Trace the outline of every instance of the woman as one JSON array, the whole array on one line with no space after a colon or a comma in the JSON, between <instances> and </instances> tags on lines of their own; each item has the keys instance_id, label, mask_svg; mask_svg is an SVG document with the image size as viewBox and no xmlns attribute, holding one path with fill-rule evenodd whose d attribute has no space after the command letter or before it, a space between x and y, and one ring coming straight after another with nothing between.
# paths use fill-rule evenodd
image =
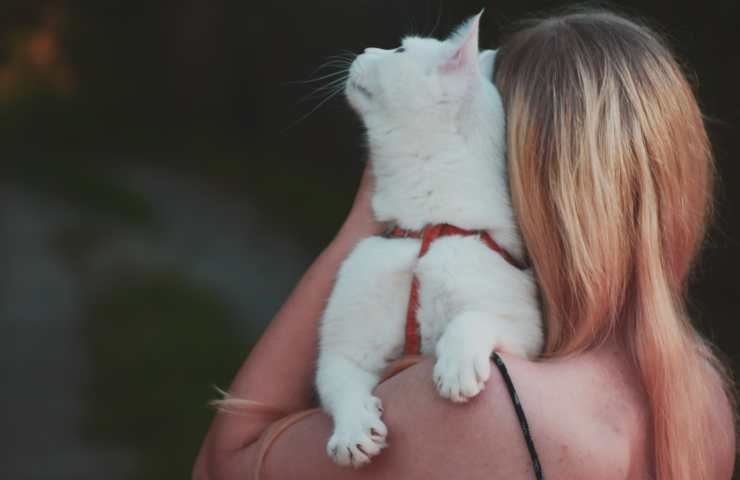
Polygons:
<instances>
[{"instance_id":1,"label":"woman","mask_svg":"<svg viewBox=\"0 0 740 480\"><path fill-rule=\"evenodd\" d=\"M510 187L517 218L539 284L546 321L546 349L537 363L501 353L527 416L530 433L547 479L728 479L733 474L735 447L734 414L729 378L707 342L691 326L684 307L687 274L702 240L710 205L713 174L709 144L695 98L674 57L648 28L606 11L569 14L528 23L505 40L497 56L494 80L503 95L507 118ZM361 237L380 233L382 226L373 222L370 204L372 178L366 170L354 206L336 238L311 266L248 358L231 387L232 396L245 399L243 415L218 413L203 445L193 474L196 479L301 478L305 479L398 478L534 479L537 456L527 448L503 376L493 374L480 398L461 407L438 397L431 381L432 358L420 360L381 384L376 393L387 407L384 417L391 433L390 447L361 471L336 468L324 451L332 421L318 410L274 422L287 413L311 408L318 321L339 264Z\"/></svg>"}]
</instances>

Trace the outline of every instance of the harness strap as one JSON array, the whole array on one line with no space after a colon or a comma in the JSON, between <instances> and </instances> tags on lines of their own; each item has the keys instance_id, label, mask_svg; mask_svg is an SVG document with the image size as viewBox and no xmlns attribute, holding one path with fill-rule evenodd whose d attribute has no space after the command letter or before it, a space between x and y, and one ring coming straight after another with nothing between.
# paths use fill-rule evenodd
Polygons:
<instances>
[{"instance_id":1,"label":"harness strap","mask_svg":"<svg viewBox=\"0 0 740 480\"><path fill-rule=\"evenodd\" d=\"M463 229L450 224L443 223L439 224L427 225L420 231L402 229L396 226L386 233L385 237L408 237L421 239L421 244L418 256L420 258L425 255L433 241L442 236L457 235L464 236L477 235L489 248L498 253L509 263L519 269L525 268L494 240L486 230L473 230ZM412 280L406 318L404 355L415 355L420 354L420 330L416 315L418 304L419 281L414 273Z\"/></svg>"}]
</instances>

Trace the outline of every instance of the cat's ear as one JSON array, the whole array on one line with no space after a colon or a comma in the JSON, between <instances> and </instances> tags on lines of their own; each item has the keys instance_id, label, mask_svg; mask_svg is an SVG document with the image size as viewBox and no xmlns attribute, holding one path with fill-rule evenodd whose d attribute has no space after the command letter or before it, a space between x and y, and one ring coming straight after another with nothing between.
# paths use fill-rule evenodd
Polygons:
<instances>
[{"instance_id":1,"label":"cat's ear","mask_svg":"<svg viewBox=\"0 0 740 480\"><path fill-rule=\"evenodd\" d=\"M466 21L453 35L450 40L457 46L452 56L445 61L441 67L442 71L449 72L466 70L475 72L478 68L478 46L479 26L480 18L484 11L482 11Z\"/></svg>"},{"instance_id":2,"label":"cat's ear","mask_svg":"<svg viewBox=\"0 0 740 480\"><path fill-rule=\"evenodd\" d=\"M485 78L492 79L494 67L495 59L497 51L495 50L485 50L479 53L479 67L482 74Z\"/></svg>"}]
</instances>

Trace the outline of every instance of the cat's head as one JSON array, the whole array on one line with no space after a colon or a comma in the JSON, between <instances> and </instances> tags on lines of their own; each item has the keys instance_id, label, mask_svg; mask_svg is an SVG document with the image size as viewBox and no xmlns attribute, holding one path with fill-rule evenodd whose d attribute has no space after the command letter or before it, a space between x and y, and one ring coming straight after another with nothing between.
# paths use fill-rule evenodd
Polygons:
<instances>
[{"instance_id":1,"label":"cat's head","mask_svg":"<svg viewBox=\"0 0 740 480\"><path fill-rule=\"evenodd\" d=\"M478 36L480 13L465 22L445 40L412 36L404 38L399 48L391 49L367 48L351 65L345 91L350 103L369 125L382 124L392 126L406 122L431 121L455 118L460 110L495 90L491 81L495 52L489 49L479 52Z\"/></svg>"}]
</instances>

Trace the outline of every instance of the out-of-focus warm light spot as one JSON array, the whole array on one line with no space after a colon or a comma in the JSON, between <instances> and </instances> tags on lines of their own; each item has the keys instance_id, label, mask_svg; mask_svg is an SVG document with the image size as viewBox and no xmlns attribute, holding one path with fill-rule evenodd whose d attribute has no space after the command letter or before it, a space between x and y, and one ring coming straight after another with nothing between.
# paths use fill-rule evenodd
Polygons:
<instances>
[{"instance_id":1,"label":"out-of-focus warm light spot","mask_svg":"<svg viewBox=\"0 0 740 480\"><path fill-rule=\"evenodd\" d=\"M41 70L52 68L58 59L58 44L55 36L55 32L47 30L42 30L32 34L27 46L27 55L30 65Z\"/></svg>"},{"instance_id":2,"label":"out-of-focus warm light spot","mask_svg":"<svg viewBox=\"0 0 740 480\"><path fill-rule=\"evenodd\" d=\"M11 41L6 45L8 62L0 66L0 102L6 103L28 95L32 95L41 89L65 96L71 95L74 91L75 77L73 70L66 60L60 40L65 18L60 10L53 10L44 15L38 25L30 29L11 36Z\"/></svg>"}]
</instances>

